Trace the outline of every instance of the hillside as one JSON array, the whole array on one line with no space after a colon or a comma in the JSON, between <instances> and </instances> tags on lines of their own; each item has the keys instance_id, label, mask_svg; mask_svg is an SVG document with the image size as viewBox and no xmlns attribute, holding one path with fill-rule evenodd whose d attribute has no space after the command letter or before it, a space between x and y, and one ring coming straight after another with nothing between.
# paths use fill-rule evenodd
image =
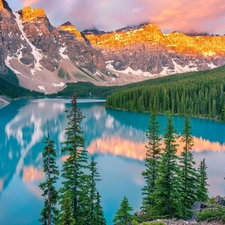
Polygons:
<instances>
[{"instance_id":1,"label":"hillside","mask_svg":"<svg viewBox=\"0 0 225 225\"><path fill-rule=\"evenodd\" d=\"M33 97L44 96L44 94L39 92L31 91L20 86L18 80L16 76L11 70L7 68L7 75L5 74L0 74L0 95L2 95L7 97L11 99L22 97Z\"/></svg>"},{"instance_id":2,"label":"hillside","mask_svg":"<svg viewBox=\"0 0 225 225\"><path fill-rule=\"evenodd\" d=\"M148 112L154 109L156 109L158 113L166 113L170 111L173 114L183 115L188 114L194 116L211 118L225 121L225 105L224 101L225 97L224 90L225 92L225 67L221 67L219 68L202 72L193 72L178 76L178 75L171 76L146 82L138 86L122 90L107 97L106 105L107 107L131 111Z\"/></svg>"}]
</instances>

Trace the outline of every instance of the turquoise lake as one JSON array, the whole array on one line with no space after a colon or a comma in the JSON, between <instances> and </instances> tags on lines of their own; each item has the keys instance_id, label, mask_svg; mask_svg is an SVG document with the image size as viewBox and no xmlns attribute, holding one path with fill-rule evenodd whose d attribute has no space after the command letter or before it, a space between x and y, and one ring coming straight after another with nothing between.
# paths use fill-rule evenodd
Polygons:
<instances>
[{"instance_id":1,"label":"turquoise lake","mask_svg":"<svg viewBox=\"0 0 225 225\"><path fill-rule=\"evenodd\" d=\"M55 142L58 156L57 161L60 171L65 158L60 155L61 144L64 140L64 130L67 124L65 110L70 108L70 99L36 99L27 100L23 99L14 102L0 109L0 224L11 225L38 225L39 214L43 206L43 202L38 184L44 179L42 160L42 153L44 145L44 141L47 134L47 121L49 121L50 127L50 136ZM135 211L140 208L142 200L141 189L144 184L141 174L144 169L145 148L146 140L145 135L149 122L149 115L145 114L117 111L104 108L104 102L97 100L87 100L83 99L78 101L78 106L85 117L82 124L86 141L86 148L90 155L94 155L97 162L102 181L98 183L98 189L102 197L102 204L108 225L112 224L112 220L124 195L128 197L130 203ZM200 119L192 118L191 122L195 145L193 153L198 167L200 161L204 158L206 159L208 178L210 196L220 195L225 196L225 123L216 122ZM173 120L178 133L181 133L183 124L183 117L179 116L174 116ZM167 117L163 115L158 115L162 134L166 125ZM60 180L56 185L60 188ZM180 147L177 154L183 149Z\"/></svg>"}]
</instances>

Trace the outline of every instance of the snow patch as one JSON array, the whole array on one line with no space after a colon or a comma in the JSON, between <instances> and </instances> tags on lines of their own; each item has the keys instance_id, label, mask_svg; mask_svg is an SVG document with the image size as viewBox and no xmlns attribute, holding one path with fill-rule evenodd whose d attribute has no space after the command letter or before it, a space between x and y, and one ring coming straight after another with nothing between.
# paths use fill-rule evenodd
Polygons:
<instances>
[{"instance_id":1,"label":"snow patch","mask_svg":"<svg viewBox=\"0 0 225 225\"><path fill-rule=\"evenodd\" d=\"M38 86L39 89L43 91L46 91L45 86Z\"/></svg>"},{"instance_id":2,"label":"snow patch","mask_svg":"<svg viewBox=\"0 0 225 225\"><path fill-rule=\"evenodd\" d=\"M212 69L218 67L216 66L211 62L212 63L208 63L208 67Z\"/></svg>"},{"instance_id":3,"label":"snow patch","mask_svg":"<svg viewBox=\"0 0 225 225\"><path fill-rule=\"evenodd\" d=\"M174 63L174 69L175 67L174 72L177 73L182 73L194 71L198 71L197 67L193 67L193 64L194 63L190 63L189 65L182 66L178 64L172 59L173 65ZM192 67L190 67L191 65Z\"/></svg>"},{"instance_id":4,"label":"snow patch","mask_svg":"<svg viewBox=\"0 0 225 225\"><path fill-rule=\"evenodd\" d=\"M101 75L98 71L93 75L96 75L101 76Z\"/></svg>"},{"instance_id":5,"label":"snow patch","mask_svg":"<svg viewBox=\"0 0 225 225\"><path fill-rule=\"evenodd\" d=\"M35 59L35 64L33 69L31 69L32 74L34 75L34 72L38 70L40 71L44 69L43 68L40 63L40 61L42 58L42 54L39 53L37 48L30 42L26 36L25 32L23 30L23 26L22 22L19 17L21 16L17 13L14 13L15 17L16 17L16 21L18 25L18 26L23 38L24 38L31 48L32 49L32 53Z\"/></svg>"},{"instance_id":6,"label":"snow patch","mask_svg":"<svg viewBox=\"0 0 225 225\"><path fill-rule=\"evenodd\" d=\"M155 74L151 74L150 72L143 72L142 70L138 70L136 71L129 67L124 70L115 70L111 63L108 63L106 66L106 68L110 70L118 73L131 74L139 76L149 76L147 77L155 76Z\"/></svg>"},{"instance_id":7,"label":"snow patch","mask_svg":"<svg viewBox=\"0 0 225 225\"><path fill-rule=\"evenodd\" d=\"M66 49L66 46L63 46L65 47L61 47L59 50L59 55L60 53L61 57L67 60L69 60L68 56L65 54L64 53ZM65 45L65 44L64 43L64 45Z\"/></svg>"},{"instance_id":8,"label":"snow patch","mask_svg":"<svg viewBox=\"0 0 225 225\"><path fill-rule=\"evenodd\" d=\"M59 84L53 83L52 83L54 87L61 87L65 86L65 83L61 82Z\"/></svg>"}]
</instances>

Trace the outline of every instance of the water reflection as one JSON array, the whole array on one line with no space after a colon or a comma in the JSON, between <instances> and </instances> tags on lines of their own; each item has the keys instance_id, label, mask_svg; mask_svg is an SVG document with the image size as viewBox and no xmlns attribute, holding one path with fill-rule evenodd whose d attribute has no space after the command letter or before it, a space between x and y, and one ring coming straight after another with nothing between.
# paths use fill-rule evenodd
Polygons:
<instances>
[{"instance_id":1,"label":"water reflection","mask_svg":"<svg viewBox=\"0 0 225 225\"><path fill-rule=\"evenodd\" d=\"M70 100L40 99L42 100L20 100L0 109L0 212L0 223L14 224L33 225L37 225L37 219L43 203L41 199L41 192L37 185L44 179L42 160L42 154L47 128L47 121L49 121L51 138L55 141L58 157L57 161L60 169L66 156L60 156L61 142L65 141L64 131L67 121L64 111L70 107ZM123 196L126 194L132 204L133 208L138 209L141 204L141 189L144 184L141 173L144 169L145 147L147 141L145 135L149 121L149 115L145 114L123 112L112 110L105 110L101 102L97 103L85 101L80 101L79 106L85 117L82 124L86 141L86 148L90 154L95 155L101 176L103 181L98 185L103 198L103 204L106 216L109 224ZM223 179L224 173L223 167L225 156L225 143L224 145L225 124L204 120L192 119L192 123L194 139L194 155L195 159L198 163L205 157L208 167L208 173L209 181L211 185L209 189L212 196L218 194L223 195L225 188ZM15 201L21 201L19 194L28 201L21 202L17 206L21 209L16 222L11 218L13 213L11 208L4 207L5 203L13 207ZM183 117L174 117L174 124L180 135L183 123ZM160 130L161 136L164 132L167 116L159 115L158 119L160 123ZM27 202L31 201L35 202L35 209L31 210L27 208ZM26 216L25 212L29 212L32 218L27 222L22 218ZM178 149L178 155L182 150L183 146L181 144Z\"/></svg>"}]
</instances>

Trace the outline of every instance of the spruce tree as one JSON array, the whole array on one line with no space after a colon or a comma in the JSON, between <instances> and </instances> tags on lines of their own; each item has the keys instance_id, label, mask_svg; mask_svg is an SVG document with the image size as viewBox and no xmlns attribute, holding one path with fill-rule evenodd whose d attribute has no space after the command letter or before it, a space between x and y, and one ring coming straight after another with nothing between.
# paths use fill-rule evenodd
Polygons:
<instances>
[{"instance_id":1,"label":"spruce tree","mask_svg":"<svg viewBox=\"0 0 225 225\"><path fill-rule=\"evenodd\" d=\"M62 201L61 211L59 217L58 222L57 220L57 225L76 225L75 220L73 217L72 213L71 202L70 203L71 199L72 198L70 198L68 193L67 192L64 196L64 199Z\"/></svg>"},{"instance_id":2,"label":"spruce tree","mask_svg":"<svg viewBox=\"0 0 225 225\"><path fill-rule=\"evenodd\" d=\"M148 140L148 143L146 147L146 153L145 164L146 170L142 172L142 174L145 180L146 184L143 188L142 190L143 200L143 205L142 207L146 213L147 212L150 211L155 204L154 201L152 194L154 192L155 188L155 181L158 175L158 167L160 156L160 150L161 152L160 145L160 141L161 141L159 133L159 124L156 118L156 111L154 110L151 115L150 122L148 129L146 133L146 136Z\"/></svg>"},{"instance_id":3,"label":"spruce tree","mask_svg":"<svg viewBox=\"0 0 225 225\"><path fill-rule=\"evenodd\" d=\"M131 222L133 218L133 217L129 212L133 210L133 209L130 205L127 198L126 199L125 195L120 205L120 208L116 211L116 215L113 220L114 225L127 225L131 224Z\"/></svg>"},{"instance_id":4,"label":"spruce tree","mask_svg":"<svg viewBox=\"0 0 225 225\"><path fill-rule=\"evenodd\" d=\"M100 205L100 195L96 187L96 182L100 181L101 179L96 167L97 163L94 161L94 157L92 155L90 166L89 164L90 172L91 172L90 175L90 219L91 225L103 225L107 223L105 222L103 212ZM100 218L97 217L100 216Z\"/></svg>"},{"instance_id":5,"label":"spruce tree","mask_svg":"<svg viewBox=\"0 0 225 225\"><path fill-rule=\"evenodd\" d=\"M103 211L101 204L101 200L100 199L101 197L98 191L97 193L96 200L94 204L94 219L92 225L106 225L106 221L104 216Z\"/></svg>"},{"instance_id":6,"label":"spruce tree","mask_svg":"<svg viewBox=\"0 0 225 225\"><path fill-rule=\"evenodd\" d=\"M205 161L205 159L202 159L204 160L200 162L200 165L198 169L198 183L197 196L197 200L203 202L207 201L208 199L208 192L207 185L208 187L207 181L208 177L207 179L207 173L206 171L207 167Z\"/></svg>"},{"instance_id":7,"label":"spruce tree","mask_svg":"<svg viewBox=\"0 0 225 225\"><path fill-rule=\"evenodd\" d=\"M48 225L55 224L56 218L58 211L56 207L56 206L58 199L58 193L54 185L55 185L56 182L58 178L59 174L58 168L55 161L56 155L55 147L54 145L54 141L50 139L49 135L49 131L47 136L46 138L44 150L43 155L44 171L46 176L46 180L39 185L43 192L42 196L43 196L45 200L44 203L44 207L41 213L41 218L38 220L44 225Z\"/></svg>"},{"instance_id":8,"label":"spruce tree","mask_svg":"<svg viewBox=\"0 0 225 225\"><path fill-rule=\"evenodd\" d=\"M181 154L180 160L180 164L181 172L180 174L182 185L183 202L184 208L184 215L185 217L189 216L191 212L190 210L193 204L196 200L197 180L197 172L195 168L195 162L193 158L193 155L191 151L194 145L193 138L191 135L191 129L190 120L188 116L186 116L185 119L184 123L182 136L181 140L184 144L183 150Z\"/></svg>"},{"instance_id":9,"label":"spruce tree","mask_svg":"<svg viewBox=\"0 0 225 225\"><path fill-rule=\"evenodd\" d=\"M81 127L81 122L84 117L80 111L77 106L77 97L75 92L72 101L72 108L67 111L68 124L65 132L66 140L63 144L65 145L61 151L63 153L68 154L68 159L63 163L62 176L63 178L62 187L60 191L61 195L61 205L66 193L71 199L70 204L71 202L72 214L76 224L82 225L86 225L86 222L89 218L89 209L88 204L90 200L88 194L87 194L89 189L88 184L88 177L85 173L88 167L87 160L87 153L85 149L84 150L85 141Z\"/></svg>"},{"instance_id":10,"label":"spruce tree","mask_svg":"<svg viewBox=\"0 0 225 225\"><path fill-rule=\"evenodd\" d=\"M156 186L155 191L153 194L155 199L156 205L155 203L154 211L157 216L180 217L182 216L182 205L181 200L182 202L181 189L181 183L179 175L179 167L177 163L178 158L176 154L177 150L177 145L175 142L175 135L176 131L173 124L171 115L169 115L165 132L164 137L164 145L165 143L164 151L159 167L159 172L158 177L156 181Z\"/></svg>"}]
</instances>

